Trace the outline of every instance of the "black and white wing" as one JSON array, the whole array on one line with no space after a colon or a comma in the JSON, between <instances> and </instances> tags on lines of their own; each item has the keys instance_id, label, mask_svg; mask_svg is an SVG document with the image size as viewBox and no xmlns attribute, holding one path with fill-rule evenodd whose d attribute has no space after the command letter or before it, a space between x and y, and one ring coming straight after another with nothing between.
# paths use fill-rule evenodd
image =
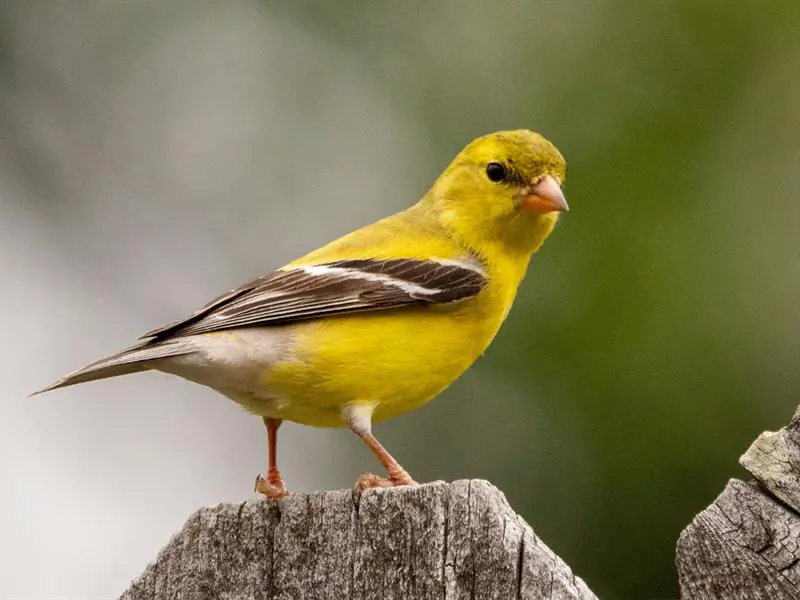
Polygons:
<instances>
[{"instance_id":1,"label":"black and white wing","mask_svg":"<svg viewBox=\"0 0 800 600\"><path fill-rule=\"evenodd\" d=\"M192 354L198 349L186 336L244 327L277 325L341 314L465 300L478 294L486 282L486 275L479 265L472 262L441 260L390 259L386 260L350 260L282 269L263 276L214 300L189 317L149 332L139 344L93 363L66 376L36 393L94 380L147 370L154 360Z\"/></svg>"},{"instance_id":2,"label":"black and white wing","mask_svg":"<svg viewBox=\"0 0 800 600\"><path fill-rule=\"evenodd\" d=\"M214 300L189 317L149 332L144 337L156 341L172 337L206 333L243 327L275 325L348 313L395 308L406 306L454 302L476 296L486 283L486 274L480 266L472 262L437 259L429 260L403 259L358 259L295 267L275 271L257 279Z\"/></svg>"}]
</instances>

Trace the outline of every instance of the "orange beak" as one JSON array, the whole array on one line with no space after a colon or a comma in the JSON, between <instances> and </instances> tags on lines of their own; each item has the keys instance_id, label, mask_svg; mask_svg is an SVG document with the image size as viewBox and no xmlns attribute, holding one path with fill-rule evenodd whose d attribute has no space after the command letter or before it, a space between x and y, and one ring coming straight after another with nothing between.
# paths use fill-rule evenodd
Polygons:
<instances>
[{"instance_id":1,"label":"orange beak","mask_svg":"<svg viewBox=\"0 0 800 600\"><path fill-rule=\"evenodd\" d=\"M548 175L531 188L523 197L522 208L534 212L541 214L552 212L565 212L569 210L568 204L556 179Z\"/></svg>"}]
</instances>

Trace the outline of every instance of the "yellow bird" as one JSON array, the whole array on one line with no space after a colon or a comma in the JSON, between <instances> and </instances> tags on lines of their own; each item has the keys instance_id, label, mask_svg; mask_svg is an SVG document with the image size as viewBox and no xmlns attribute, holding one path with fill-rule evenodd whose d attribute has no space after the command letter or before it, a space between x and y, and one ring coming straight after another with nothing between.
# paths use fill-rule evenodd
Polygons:
<instances>
[{"instance_id":1,"label":"yellow bird","mask_svg":"<svg viewBox=\"0 0 800 600\"><path fill-rule=\"evenodd\" d=\"M472 141L451 163L417 205L358 230L215 299L189 317L146 333L138 345L93 363L36 392L150 369L170 373L211 388L263 418L268 432L268 472L256 481L256 490L274 499L288 494L276 463L277 430L283 419L318 427L348 427L363 439L388 472L388 479L365 473L357 480L359 488L416 483L372 434L371 424L424 405L451 384L485 351L508 314L531 257L554 228L560 212L569 210L561 189L565 176L565 161L557 149L539 134L526 130L495 132Z\"/></svg>"}]
</instances>

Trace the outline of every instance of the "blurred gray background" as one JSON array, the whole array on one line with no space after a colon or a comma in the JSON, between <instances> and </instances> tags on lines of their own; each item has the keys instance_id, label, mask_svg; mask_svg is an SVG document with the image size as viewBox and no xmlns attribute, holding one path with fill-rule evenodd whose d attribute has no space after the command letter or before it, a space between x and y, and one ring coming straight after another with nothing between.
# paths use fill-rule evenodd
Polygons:
<instances>
[{"instance_id":1,"label":"blurred gray background","mask_svg":"<svg viewBox=\"0 0 800 600\"><path fill-rule=\"evenodd\" d=\"M736 459L760 431L786 424L798 401L800 258L800 4L583 2L469 3L453 0L434 3L5 2L0 9L0 239L5 343L0 348L0 598L109 598L120 593L194 509L248 497L265 461L263 424L213 392L166 376L150 373L77 387L30 399L25 394L80 366L127 345L142 332L191 312L208 299L325 242L416 201L464 143L493 129L530 127L552 139L568 159L567 195L572 209L532 264L513 312L488 354L446 394L425 408L377 428L377 434L418 480L484 477L498 485L541 537L604 599L677 597L673 547L680 531L740 471ZM347 487L375 461L352 433L288 426L281 430L280 460L293 491Z\"/></svg>"}]
</instances>

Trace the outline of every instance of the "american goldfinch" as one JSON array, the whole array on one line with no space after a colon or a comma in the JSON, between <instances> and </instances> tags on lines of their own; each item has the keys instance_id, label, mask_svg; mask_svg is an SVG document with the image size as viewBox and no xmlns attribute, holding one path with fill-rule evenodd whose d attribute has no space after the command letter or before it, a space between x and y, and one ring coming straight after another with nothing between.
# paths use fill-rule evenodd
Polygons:
<instances>
[{"instance_id":1,"label":"american goldfinch","mask_svg":"<svg viewBox=\"0 0 800 600\"><path fill-rule=\"evenodd\" d=\"M348 427L361 437L387 470L387 479L366 473L357 481L360 488L416 483L372 434L372 424L422 406L449 386L485 351L508 314L531 257L555 227L559 214L569 209L561 190L566 163L557 149L540 135L528 130L501 131L478 138L464 148L416 205L358 230L219 297L186 318L146 333L140 343L70 374L38 392L109 377L149 370L167 372L211 388L263 418L268 434L268 471L256 479L256 490L274 499L288 494L276 463L277 430L284 419L316 427Z\"/></svg>"}]
</instances>

